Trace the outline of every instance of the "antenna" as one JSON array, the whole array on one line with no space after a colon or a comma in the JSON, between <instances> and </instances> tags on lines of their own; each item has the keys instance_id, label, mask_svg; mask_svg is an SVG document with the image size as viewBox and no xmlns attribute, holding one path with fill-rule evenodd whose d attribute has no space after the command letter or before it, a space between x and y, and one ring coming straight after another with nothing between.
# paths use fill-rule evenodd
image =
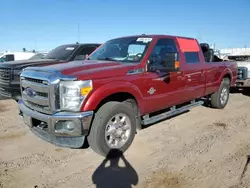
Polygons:
<instances>
[{"instance_id":1,"label":"antenna","mask_svg":"<svg viewBox=\"0 0 250 188\"><path fill-rule=\"evenodd\" d=\"M80 42L80 26L78 22L78 26L77 37L78 42Z\"/></svg>"}]
</instances>

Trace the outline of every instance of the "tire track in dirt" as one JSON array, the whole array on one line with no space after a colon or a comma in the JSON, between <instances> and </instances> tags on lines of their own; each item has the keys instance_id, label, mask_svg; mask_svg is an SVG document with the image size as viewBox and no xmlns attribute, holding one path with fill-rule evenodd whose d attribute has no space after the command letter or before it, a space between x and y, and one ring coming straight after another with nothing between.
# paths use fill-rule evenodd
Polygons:
<instances>
[{"instance_id":1,"label":"tire track in dirt","mask_svg":"<svg viewBox=\"0 0 250 188\"><path fill-rule=\"evenodd\" d=\"M249 128L247 125L250 121L247 116L250 104L249 98L237 96L232 97L236 102L230 102L228 107L223 111L211 109L203 107L199 107L188 113L157 124L142 131L137 136L136 141L127 153L130 160L135 166L141 182L138 186L143 185L153 188L158 187L162 185L175 187L205 187L211 185L219 185L220 178L224 177L225 181L233 176L226 173L226 177L222 176L222 173L231 170L231 174L235 175L234 183L237 183L237 179L240 175L246 159L245 156L248 152L247 139L247 135ZM41 152L36 152L23 158L7 161L7 167L0 163L0 184L8 187L13 186L30 187L34 186L41 187L94 187L91 181L91 176L96 167L100 164L102 158L99 157L90 150L66 150L58 148L56 153L49 145L39 143L38 147L41 147ZM22 139L28 140L32 138L25 135ZM213 184L210 179L214 179L217 183ZM238 168L238 170L233 170L230 168ZM6 129L6 124L2 124ZM10 125L14 124L11 120ZM230 147L231 142L233 147ZM218 173L218 178L215 177ZM242 163L242 166L238 165Z\"/></svg>"}]
</instances>

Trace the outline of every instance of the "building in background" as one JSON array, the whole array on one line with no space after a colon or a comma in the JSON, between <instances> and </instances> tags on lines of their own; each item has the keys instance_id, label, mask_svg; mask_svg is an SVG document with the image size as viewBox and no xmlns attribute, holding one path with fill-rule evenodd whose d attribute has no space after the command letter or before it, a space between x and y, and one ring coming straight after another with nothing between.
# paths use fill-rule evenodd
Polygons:
<instances>
[{"instance_id":1,"label":"building in background","mask_svg":"<svg viewBox=\"0 0 250 188\"><path fill-rule=\"evenodd\" d=\"M220 53L222 56L231 55L248 55L246 56L250 55L250 48L226 48L224 49L219 49Z\"/></svg>"}]
</instances>

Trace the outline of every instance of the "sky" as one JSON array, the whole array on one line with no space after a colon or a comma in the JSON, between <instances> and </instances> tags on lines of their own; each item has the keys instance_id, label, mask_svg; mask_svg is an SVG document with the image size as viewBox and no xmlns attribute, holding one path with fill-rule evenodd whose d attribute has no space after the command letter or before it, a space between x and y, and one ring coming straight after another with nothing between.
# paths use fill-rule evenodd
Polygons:
<instances>
[{"instance_id":1,"label":"sky","mask_svg":"<svg viewBox=\"0 0 250 188\"><path fill-rule=\"evenodd\" d=\"M206 42L210 44L215 44L215 48L225 48L250 47L250 0L212 0L208 1L196 0L181 0L175 1L171 0L0 0L1 13L0 36L0 52L5 50L16 51L21 51L24 47L28 50L50 50L60 45L70 43L74 43L78 41L82 43L93 42L102 43L110 39L118 37L139 34L160 34L184 36L197 38L201 42Z\"/></svg>"}]
</instances>

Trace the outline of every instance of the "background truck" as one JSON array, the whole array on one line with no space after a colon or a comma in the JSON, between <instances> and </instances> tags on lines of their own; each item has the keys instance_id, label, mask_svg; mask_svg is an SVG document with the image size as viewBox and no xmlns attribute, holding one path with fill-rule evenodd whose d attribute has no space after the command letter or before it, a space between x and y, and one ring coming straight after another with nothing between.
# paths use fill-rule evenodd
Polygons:
<instances>
[{"instance_id":1,"label":"background truck","mask_svg":"<svg viewBox=\"0 0 250 188\"><path fill-rule=\"evenodd\" d=\"M233 54L228 56L228 58L237 62L238 68L238 72L237 79L235 85L231 88L234 90L241 89L248 90L249 92L250 88L250 50L248 53L238 54Z\"/></svg>"},{"instance_id":2,"label":"background truck","mask_svg":"<svg viewBox=\"0 0 250 188\"><path fill-rule=\"evenodd\" d=\"M223 62L213 55L213 50L206 44L199 44L196 39L183 37L159 35L140 35L113 39L106 42L94 52L82 63L76 61L66 64L41 67L28 67L21 73L21 88L22 98L19 102L20 114L25 122L36 135L47 141L63 147L81 148L87 140L93 150L99 154L105 156L111 151L118 151L111 154L115 156L126 151L133 141L136 131L141 129L144 125L148 125L171 116L182 113L195 106L204 104L203 98L207 98L213 108L223 109L227 104L229 97L229 87L235 83L237 75L237 67L236 62Z\"/></svg>"},{"instance_id":3,"label":"background truck","mask_svg":"<svg viewBox=\"0 0 250 188\"><path fill-rule=\"evenodd\" d=\"M12 61L22 60L26 60L35 55L35 53L31 52L7 52L0 55L0 63Z\"/></svg>"},{"instance_id":4,"label":"background truck","mask_svg":"<svg viewBox=\"0 0 250 188\"><path fill-rule=\"evenodd\" d=\"M51 51L43 57L38 59L34 58L27 60L13 61L2 63L0 65L0 97L6 99L13 99L17 101L19 100L21 95L20 90L20 74L23 68L30 66L43 66L53 64L60 64L75 60L84 60L86 56L93 52L96 48L100 46L100 44L92 43L94 44L90 44L68 44L59 46Z\"/></svg>"}]
</instances>

